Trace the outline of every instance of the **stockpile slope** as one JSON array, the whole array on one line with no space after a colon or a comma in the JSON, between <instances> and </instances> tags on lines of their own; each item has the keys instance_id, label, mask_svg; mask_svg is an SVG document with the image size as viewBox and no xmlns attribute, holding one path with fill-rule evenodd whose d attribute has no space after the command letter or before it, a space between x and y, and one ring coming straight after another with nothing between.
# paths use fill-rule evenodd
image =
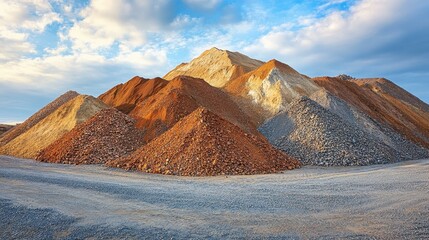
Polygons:
<instances>
[{"instance_id":1,"label":"stockpile slope","mask_svg":"<svg viewBox=\"0 0 429 240\"><path fill-rule=\"evenodd\" d=\"M116 86L104 93L99 96L98 98L109 106L114 107L126 114L130 112L135 108L137 104L141 102L148 97L156 93L165 86L168 82L161 78L147 79L136 76L131 79L124 84L120 84Z\"/></svg>"},{"instance_id":2,"label":"stockpile slope","mask_svg":"<svg viewBox=\"0 0 429 240\"><path fill-rule=\"evenodd\" d=\"M384 78L368 78L364 79L351 79L351 81L356 83L361 86L371 89L372 91L381 95L395 99L416 107L417 108L423 110L421 111L429 112L429 105L422 101L418 98L413 95L389 80Z\"/></svg>"},{"instance_id":3,"label":"stockpile slope","mask_svg":"<svg viewBox=\"0 0 429 240\"><path fill-rule=\"evenodd\" d=\"M410 122L416 131L417 136L423 139L427 143L429 143L429 105L428 105L422 101L405 90L396 85L390 81L386 79L382 78L377 78L373 79L357 79L352 81L360 86L369 89L384 99L392 105L396 107L403 117L405 121Z\"/></svg>"},{"instance_id":4,"label":"stockpile slope","mask_svg":"<svg viewBox=\"0 0 429 240\"><path fill-rule=\"evenodd\" d=\"M182 119L170 129L129 156L109 162L109 166L133 169L154 173L195 176L206 176L221 175L270 173L295 168L300 166L299 162L271 146L264 138L246 133L238 127L208 110L200 107Z\"/></svg>"},{"instance_id":5,"label":"stockpile slope","mask_svg":"<svg viewBox=\"0 0 429 240\"><path fill-rule=\"evenodd\" d=\"M206 81L211 85L215 87L222 87L230 80L255 69L263 64L263 62L248 57L238 52L232 52L215 48L210 49L205 51L198 57L194 59L189 63L183 63L179 65L174 69L165 75L164 79L171 80L178 76L183 75L204 79Z\"/></svg>"},{"instance_id":6,"label":"stockpile slope","mask_svg":"<svg viewBox=\"0 0 429 240\"><path fill-rule=\"evenodd\" d=\"M329 111L307 97L301 97L291 102L286 110L269 120L260 127L260 131L264 134L273 145L299 160L304 164L315 165L330 166L367 165L394 162L400 161L400 154L394 149L372 138L366 133L345 121L337 115Z\"/></svg>"},{"instance_id":7,"label":"stockpile slope","mask_svg":"<svg viewBox=\"0 0 429 240\"><path fill-rule=\"evenodd\" d=\"M250 116L254 116L254 121L261 123L268 118L273 116L279 112L285 109L288 104L295 98L302 96L309 96L321 88L308 77L299 73L289 66L276 60L271 60L255 70L241 76L228 82L224 88L228 93L232 94L237 102Z\"/></svg>"},{"instance_id":8,"label":"stockpile slope","mask_svg":"<svg viewBox=\"0 0 429 240\"><path fill-rule=\"evenodd\" d=\"M236 125L240 127L245 131L256 135L260 135L255 126L249 121L249 117L234 103L228 95L221 90L211 86L203 80L186 76L179 76L172 80L162 89L157 93L149 97L135 108L130 114L133 118L137 119L137 127L145 130L145 139L149 141L169 129L182 118L191 113L200 106L204 107L226 119Z\"/></svg>"},{"instance_id":9,"label":"stockpile slope","mask_svg":"<svg viewBox=\"0 0 429 240\"><path fill-rule=\"evenodd\" d=\"M128 155L140 147L144 144L142 132L135 128L135 120L123 113L113 108L101 110L88 120L78 125L70 131L41 151L36 159L45 162L79 164L97 164L104 163L111 160Z\"/></svg>"},{"instance_id":10,"label":"stockpile slope","mask_svg":"<svg viewBox=\"0 0 429 240\"><path fill-rule=\"evenodd\" d=\"M0 136L2 135L16 126L17 125L2 124L0 124Z\"/></svg>"},{"instance_id":11,"label":"stockpile slope","mask_svg":"<svg viewBox=\"0 0 429 240\"><path fill-rule=\"evenodd\" d=\"M389 146L398 151L398 159L405 160L420 159L429 157L429 150L426 149L405 138L400 134L389 127L374 120L369 116L343 100L336 97L324 89L322 89L309 96L310 98L326 109L337 115L351 125L356 127L363 131L376 140Z\"/></svg>"},{"instance_id":12,"label":"stockpile slope","mask_svg":"<svg viewBox=\"0 0 429 240\"><path fill-rule=\"evenodd\" d=\"M0 138L0 146L4 145L11 141L35 125L47 116L56 110L65 103L79 95L76 91L68 91L51 102L34 114L24 122L18 125L13 129L5 134Z\"/></svg>"},{"instance_id":13,"label":"stockpile slope","mask_svg":"<svg viewBox=\"0 0 429 240\"><path fill-rule=\"evenodd\" d=\"M99 111L107 107L103 102L91 96L84 95L80 95L65 103L53 112L44 118L35 125L5 145L0 148L0 154L11 155L11 156L27 158L35 158L40 150L44 149L46 147L79 124L91 117Z\"/></svg>"},{"instance_id":14,"label":"stockpile slope","mask_svg":"<svg viewBox=\"0 0 429 240\"><path fill-rule=\"evenodd\" d=\"M405 104L400 104L396 105L379 95L374 91L366 87L359 86L356 81L347 81L331 77L320 77L312 79L318 84L323 87L333 94L349 103L365 113L375 120L383 124L385 124L406 138L414 142L427 148L429 148L429 140L427 140L427 136L429 133L421 130L426 129L429 121L426 117L416 116L416 108L402 107Z\"/></svg>"}]
</instances>

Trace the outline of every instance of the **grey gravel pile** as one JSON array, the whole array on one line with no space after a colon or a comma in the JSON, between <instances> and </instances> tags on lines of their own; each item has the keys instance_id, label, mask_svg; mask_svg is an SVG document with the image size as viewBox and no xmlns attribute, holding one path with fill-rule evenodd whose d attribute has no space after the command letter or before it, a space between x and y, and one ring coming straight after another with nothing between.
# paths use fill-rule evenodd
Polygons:
<instances>
[{"instance_id":1,"label":"grey gravel pile","mask_svg":"<svg viewBox=\"0 0 429 240\"><path fill-rule=\"evenodd\" d=\"M429 150L410 141L405 138L400 134L391 128L374 120L369 116L350 105L343 100L331 94L324 89L317 91L309 97L326 109L337 115L344 120L352 125L357 127L368 134L372 137L397 150L399 153L398 157L402 160L411 160L427 158L429 157Z\"/></svg>"},{"instance_id":2,"label":"grey gravel pile","mask_svg":"<svg viewBox=\"0 0 429 240\"><path fill-rule=\"evenodd\" d=\"M402 160L401 153L391 147L372 137L355 125L351 124L307 97L303 96L292 101L286 110L275 116L263 124L260 128L261 133L266 136L273 145L299 160L304 164L312 165L331 166L345 166L364 165L388 163L396 162Z\"/></svg>"}]
</instances>

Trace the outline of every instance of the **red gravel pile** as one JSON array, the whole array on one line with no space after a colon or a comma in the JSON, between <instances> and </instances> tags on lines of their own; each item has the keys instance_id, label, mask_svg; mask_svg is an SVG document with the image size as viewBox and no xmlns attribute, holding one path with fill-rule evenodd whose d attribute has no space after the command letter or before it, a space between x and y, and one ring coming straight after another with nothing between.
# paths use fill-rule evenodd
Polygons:
<instances>
[{"instance_id":1,"label":"red gravel pile","mask_svg":"<svg viewBox=\"0 0 429 240\"><path fill-rule=\"evenodd\" d=\"M128 114L137 120L137 127L144 130L146 140L149 141L158 136L170 128L181 119L191 113L200 106L204 107L217 114L223 118L240 127L246 132L256 135L260 135L255 126L249 118L231 98L228 94L217 88L211 86L203 80L186 76L178 76L172 80L162 89L157 93L149 97L144 101L135 107L135 109Z\"/></svg>"},{"instance_id":2,"label":"red gravel pile","mask_svg":"<svg viewBox=\"0 0 429 240\"><path fill-rule=\"evenodd\" d=\"M151 95L155 94L169 82L161 78L147 79L136 76L127 82L123 84L118 85L109 90L98 97L101 100L109 106L114 107L123 112L127 114L135 108L137 104L141 102Z\"/></svg>"},{"instance_id":3,"label":"red gravel pile","mask_svg":"<svg viewBox=\"0 0 429 240\"><path fill-rule=\"evenodd\" d=\"M144 144L142 132L134 127L135 120L128 116L113 108L102 110L87 121L77 126L72 130L40 152L36 160L45 162L79 164L96 164L103 163L110 160L127 155L139 148Z\"/></svg>"},{"instance_id":4,"label":"red gravel pile","mask_svg":"<svg viewBox=\"0 0 429 240\"><path fill-rule=\"evenodd\" d=\"M201 107L179 121L176 125L129 156L109 162L109 166L140 170L151 173L194 176L202 176L271 173L289 169L293 169L300 166L299 162L271 146L265 138L246 133L238 127L206 109Z\"/></svg>"}]
</instances>

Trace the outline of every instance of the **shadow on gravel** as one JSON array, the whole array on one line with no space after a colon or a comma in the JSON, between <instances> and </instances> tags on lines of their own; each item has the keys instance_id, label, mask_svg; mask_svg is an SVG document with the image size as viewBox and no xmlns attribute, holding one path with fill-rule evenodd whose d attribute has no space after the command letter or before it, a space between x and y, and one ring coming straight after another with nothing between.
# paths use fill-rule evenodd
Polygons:
<instances>
[{"instance_id":1,"label":"shadow on gravel","mask_svg":"<svg viewBox=\"0 0 429 240\"><path fill-rule=\"evenodd\" d=\"M222 231L221 226L218 232L206 232L208 231L193 232L175 231L170 229L154 228L135 228L126 226L122 226L115 228L106 226L94 225L85 226L79 225L79 219L67 216L51 209L35 209L13 205L8 199L0 199L0 239L93 239L174 239L223 239L227 238L242 239L258 239L262 236L250 236L241 232ZM350 235L338 234L340 235L322 236L313 239L374 239L373 237L362 235ZM263 239L301 239L295 235L283 235L281 236L264 236Z\"/></svg>"},{"instance_id":2,"label":"shadow on gravel","mask_svg":"<svg viewBox=\"0 0 429 240\"><path fill-rule=\"evenodd\" d=\"M253 237L241 231L231 231L231 229L224 230L222 225L219 229L211 232L203 229L196 229L192 232L180 231L170 229L156 228L152 227L148 228L137 228L126 226L112 227L108 226L92 225L84 226L79 224L79 219L67 216L51 209L34 209L12 204L10 200L0 198L0 239L92 239L231 239L257 239L260 237ZM297 236L285 235L280 236L264 237L264 239L299 239Z\"/></svg>"},{"instance_id":3,"label":"shadow on gravel","mask_svg":"<svg viewBox=\"0 0 429 240\"><path fill-rule=\"evenodd\" d=\"M141 229L132 228L125 226L121 226L117 228L96 225L84 226L78 224L79 219L67 216L51 209L34 209L13 205L8 199L0 199L0 239L85 239L89 238L104 239L109 239L113 238L122 239L187 239L200 236L194 236L188 233L159 228Z\"/></svg>"}]
</instances>

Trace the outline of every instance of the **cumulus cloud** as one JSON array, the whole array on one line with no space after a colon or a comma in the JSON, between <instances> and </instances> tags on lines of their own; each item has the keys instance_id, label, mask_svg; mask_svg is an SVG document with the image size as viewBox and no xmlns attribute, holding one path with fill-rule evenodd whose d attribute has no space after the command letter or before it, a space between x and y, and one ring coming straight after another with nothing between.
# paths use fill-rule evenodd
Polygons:
<instances>
[{"instance_id":1,"label":"cumulus cloud","mask_svg":"<svg viewBox=\"0 0 429 240\"><path fill-rule=\"evenodd\" d=\"M166 68L166 51L159 49L142 49L138 51L124 51L113 58L107 58L103 56L95 54L55 55L17 61L0 64L0 122L22 121L44 105L51 101L58 96L68 90L75 90L81 93L96 96L109 89L116 84L123 82L136 75L147 77L152 77L159 76L168 70Z\"/></svg>"},{"instance_id":2,"label":"cumulus cloud","mask_svg":"<svg viewBox=\"0 0 429 240\"><path fill-rule=\"evenodd\" d=\"M159 50L150 49L130 52L124 52L115 57L110 59L100 55L90 54L69 55L61 56L61 55L42 57L33 59L26 59L16 62L12 62L0 65L0 70L2 77L0 80L0 84L6 87L21 91L33 91L37 90L40 94L45 94L51 92L56 92L69 89L82 89L82 86L86 86L86 93L98 93L99 87L111 84L118 81L125 81L124 76L135 75L144 73L148 76L156 76L166 63L166 52L161 49ZM114 75L117 79L111 79Z\"/></svg>"},{"instance_id":3,"label":"cumulus cloud","mask_svg":"<svg viewBox=\"0 0 429 240\"><path fill-rule=\"evenodd\" d=\"M429 2L414 0L410 1L402 0L362 0L347 11L336 11L297 30L290 25L275 28L260 38L253 44L245 49L246 53L254 54L263 58L274 56L304 70L310 74L335 74L347 71L351 73L382 74L392 74L396 71L415 71L419 69L429 69L429 64L425 59L429 59L429 54L426 50L429 46L428 21L422 21L429 11Z\"/></svg>"},{"instance_id":4,"label":"cumulus cloud","mask_svg":"<svg viewBox=\"0 0 429 240\"><path fill-rule=\"evenodd\" d=\"M147 33L152 32L160 31L167 28L175 19L173 8L171 1L165 0L152 0L140 1L132 0L128 1L118 0L107 1L99 0L92 0L90 5L83 9L80 13L82 20L76 22L69 32L69 36L73 42L75 49L84 49L105 48L109 47L116 41L122 42L134 47L143 45L146 41Z\"/></svg>"},{"instance_id":5,"label":"cumulus cloud","mask_svg":"<svg viewBox=\"0 0 429 240\"><path fill-rule=\"evenodd\" d=\"M60 22L61 20L60 16L54 12L48 1L24 0L17 1L13 0L0 1L0 22L0 45L3 46L0 55L0 62L4 62L17 59L24 55L35 52L35 47L27 41L29 34L34 32L37 33L43 32L48 25L54 22Z\"/></svg>"}]
</instances>

